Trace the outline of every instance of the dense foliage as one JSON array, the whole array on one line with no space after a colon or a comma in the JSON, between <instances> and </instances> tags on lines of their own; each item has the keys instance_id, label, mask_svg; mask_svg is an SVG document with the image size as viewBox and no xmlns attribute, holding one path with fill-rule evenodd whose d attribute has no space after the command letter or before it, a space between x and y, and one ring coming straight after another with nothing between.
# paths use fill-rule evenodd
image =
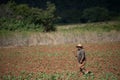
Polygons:
<instances>
[{"instance_id":1,"label":"dense foliage","mask_svg":"<svg viewBox=\"0 0 120 80\"><path fill-rule=\"evenodd\" d=\"M57 29L54 26L54 21L56 20L55 11L56 10L55 5L49 2L47 2L47 6L46 9L42 9L31 7L30 7L26 4L22 4L18 5L14 2L9 2L6 4L4 4L0 6L1 13L0 14L0 29L8 30L13 31L20 30L18 31L25 30L39 30L37 31L41 30L47 32L51 31L55 31Z\"/></svg>"}]
</instances>

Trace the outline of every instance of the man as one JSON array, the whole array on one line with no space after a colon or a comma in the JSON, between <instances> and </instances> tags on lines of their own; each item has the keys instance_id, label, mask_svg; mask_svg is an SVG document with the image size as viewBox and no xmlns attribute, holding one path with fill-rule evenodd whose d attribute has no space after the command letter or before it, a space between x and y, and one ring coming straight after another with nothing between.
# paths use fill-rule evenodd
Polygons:
<instances>
[{"instance_id":1,"label":"man","mask_svg":"<svg viewBox=\"0 0 120 80\"><path fill-rule=\"evenodd\" d=\"M75 57L77 57L78 63L79 68L81 73L83 74L87 74L88 72L85 68L86 57L85 52L82 45L80 44L79 43L76 47L77 49L77 53L78 54L74 53Z\"/></svg>"}]
</instances>

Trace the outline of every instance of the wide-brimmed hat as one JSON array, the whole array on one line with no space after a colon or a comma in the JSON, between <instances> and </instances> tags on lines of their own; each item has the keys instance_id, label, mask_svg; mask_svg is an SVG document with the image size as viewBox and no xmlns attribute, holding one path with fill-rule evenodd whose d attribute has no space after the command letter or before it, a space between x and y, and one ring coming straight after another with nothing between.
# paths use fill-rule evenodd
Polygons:
<instances>
[{"instance_id":1,"label":"wide-brimmed hat","mask_svg":"<svg viewBox=\"0 0 120 80\"><path fill-rule=\"evenodd\" d=\"M83 47L82 44L78 44L76 47Z\"/></svg>"}]
</instances>

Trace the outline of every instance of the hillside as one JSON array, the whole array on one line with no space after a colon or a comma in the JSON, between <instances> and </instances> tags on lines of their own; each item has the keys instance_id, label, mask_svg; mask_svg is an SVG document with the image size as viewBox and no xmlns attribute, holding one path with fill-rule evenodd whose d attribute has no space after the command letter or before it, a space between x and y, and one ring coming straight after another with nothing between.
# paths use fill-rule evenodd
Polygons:
<instances>
[{"instance_id":1,"label":"hillside","mask_svg":"<svg viewBox=\"0 0 120 80\"><path fill-rule=\"evenodd\" d=\"M44 33L44 32L25 31L20 32L18 31L13 32L7 31L0 31L0 45L1 47L14 46L30 46L43 45L47 45L51 44L53 45L58 44L62 44L66 43L64 44L73 43L88 43L105 42L109 42L120 41L120 25L119 21L114 21L110 22L101 22L95 23L79 24L62 25L56 25L57 29L57 31L53 32Z\"/></svg>"}]
</instances>

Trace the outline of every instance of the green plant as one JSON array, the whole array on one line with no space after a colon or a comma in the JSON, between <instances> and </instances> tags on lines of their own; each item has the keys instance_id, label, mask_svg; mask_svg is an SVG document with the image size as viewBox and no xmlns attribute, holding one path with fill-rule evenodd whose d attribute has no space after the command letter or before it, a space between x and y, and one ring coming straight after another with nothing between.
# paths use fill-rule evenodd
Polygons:
<instances>
[{"instance_id":1,"label":"green plant","mask_svg":"<svg viewBox=\"0 0 120 80\"><path fill-rule=\"evenodd\" d=\"M89 74L85 74L83 78L86 80L94 80L95 78L94 74L92 73L87 73Z\"/></svg>"},{"instance_id":2,"label":"green plant","mask_svg":"<svg viewBox=\"0 0 120 80\"><path fill-rule=\"evenodd\" d=\"M112 73L103 73L103 76L99 79L104 80L118 80L114 74Z\"/></svg>"}]
</instances>

